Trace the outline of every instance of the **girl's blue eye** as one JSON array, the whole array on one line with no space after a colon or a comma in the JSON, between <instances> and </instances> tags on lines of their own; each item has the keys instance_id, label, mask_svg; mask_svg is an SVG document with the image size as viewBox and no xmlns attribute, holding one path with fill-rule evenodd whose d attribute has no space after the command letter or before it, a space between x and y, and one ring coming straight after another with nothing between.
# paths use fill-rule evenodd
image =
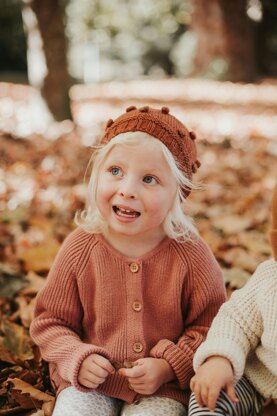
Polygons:
<instances>
[{"instance_id":1,"label":"girl's blue eye","mask_svg":"<svg viewBox=\"0 0 277 416\"><path fill-rule=\"evenodd\" d=\"M111 168L111 171L112 175L117 176L120 174L120 169L116 167Z\"/></svg>"},{"instance_id":2,"label":"girl's blue eye","mask_svg":"<svg viewBox=\"0 0 277 416\"><path fill-rule=\"evenodd\" d=\"M158 183L157 179L150 175L148 175L144 177L143 180L145 183L150 184Z\"/></svg>"}]
</instances>

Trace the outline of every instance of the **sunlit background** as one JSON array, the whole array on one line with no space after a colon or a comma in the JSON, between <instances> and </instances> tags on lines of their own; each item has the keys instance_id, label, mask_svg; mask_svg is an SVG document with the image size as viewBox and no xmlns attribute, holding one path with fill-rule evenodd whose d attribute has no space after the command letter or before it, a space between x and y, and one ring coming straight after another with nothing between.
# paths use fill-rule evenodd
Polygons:
<instances>
[{"instance_id":1,"label":"sunlit background","mask_svg":"<svg viewBox=\"0 0 277 416\"><path fill-rule=\"evenodd\" d=\"M277 46L276 3L272 1L245 0L245 14L250 24L254 39L260 37L267 46L266 53L262 53L263 43L253 40L258 51L256 59L258 84L241 86L216 83L222 80L228 81L229 57L220 51L221 46L217 44L218 52L212 50L210 61L199 69L196 58L201 46L203 57L206 49L199 41L199 36L207 37L208 33L201 34L201 25L214 31L214 44L218 43L226 34L227 29L222 26L217 2L213 0L214 5L207 16L194 13L195 9L201 10L201 1L185 0L118 0L114 1L104 0L56 0L61 13L65 42L60 48L65 47L67 60L66 68L69 79L71 106L74 122L79 126L84 144L89 145L95 140L107 113L114 117L122 111L121 100L133 102L174 102L178 116L187 118L205 134L213 131L215 139L233 133L235 126L240 124L239 137L245 136L254 129L270 138L275 136L277 124L276 116L269 106L276 106L277 88L275 81L266 86L266 79L275 79L277 71ZM59 118L63 122L56 123L41 94L43 83L49 75L43 41L36 12L31 0L0 0L0 45L1 51L0 76L0 129L24 138L34 132L52 139L73 128L72 123ZM259 114L236 111L236 103L247 106L253 103L261 106ZM203 113L201 105L206 102L224 105L221 110L218 106L213 115ZM57 42L52 34L47 40L50 44L49 60L55 60L52 49ZM49 91L58 87L49 84L45 88ZM54 26L56 22L52 18L46 23ZM184 109L185 103L193 103L192 107ZM238 38L232 41L238 49ZM56 70L54 61L50 71ZM10 82L22 84L15 87ZM57 60L56 69L60 66Z\"/></svg>"}]
</instances>

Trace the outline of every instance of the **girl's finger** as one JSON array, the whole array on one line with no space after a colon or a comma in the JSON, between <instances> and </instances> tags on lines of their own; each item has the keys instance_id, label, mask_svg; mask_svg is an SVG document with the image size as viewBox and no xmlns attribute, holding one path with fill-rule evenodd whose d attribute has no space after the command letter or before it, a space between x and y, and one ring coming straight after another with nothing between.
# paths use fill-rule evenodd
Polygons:
<instances>
[{"instance_id":1,"label":"girl's finger","mask_svg":"<svg viewBox=\"0 0 277 416\"><path fill-rule=\"evenodd\" d=\"M232 384L228 384L226 390L226 392L231 401L235 402L233 403L237 403L239 402L239 398L238 400L234 386L233 382Z\"/></svg>"},{"instance_id":2,"label":"girl's finger","mask_svg":"<svg viewBox=\"0 0 277 416\"><path fill-rule=\"evenodd\" d=\"M141 377L145 375L145 371L143 368L143 366L138 366L140 365L129 368L121 368L118 373L126 377L131 378L136 378Z\"/></svg>"},{"instance_id":3,"label":"girl's finger","mask_svg":"<svg viewBox=\"0 0 277 416\"><path fill-rule=\"evenodd\" d=\"M100 355L94 354L96 355L92 356L92 362L94 363L98 366L105 370L109 373L111 374L115 372L115 370L113 366L112 365L109 360L104 357Z\"/></svg>"}]
</instances>

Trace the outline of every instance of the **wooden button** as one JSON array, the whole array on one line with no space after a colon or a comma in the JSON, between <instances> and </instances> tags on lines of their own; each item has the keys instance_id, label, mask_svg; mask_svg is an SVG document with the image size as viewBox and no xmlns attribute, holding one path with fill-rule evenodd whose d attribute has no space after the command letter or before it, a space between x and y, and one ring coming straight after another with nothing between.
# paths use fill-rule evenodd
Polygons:
<instances>
[{"instance_id":1,"label":"wooden button","mask_svg":"<svg viewBox=\"0 0 277 416\"><path fill-rule=\"evenodd\" d=\"M139 265L136 263L131 263L130 266L130 271L133 273L137 273L139 269Z\"/></svg>"},{"instance_id":2,"label":"wooden button","mask_svg":"<svg viewBox=\"0 0 277 416\"><path fill-rule=\"evenodd\" d=\"M133 302L132 306L133 310L138 312L141 311L142 307L141 303L137 301L136 301L134 302Z\"/></svg>"},{"instance_id":3,"label":"wooden button","mask_svg":"<svg viewBox=\"0 0 277 416\"><path fill-rule=\"evenodd\" d=\"M134 352L139 353L143 350L143 346L140 342L136 342L135 344L134 342L133 348Z\"/></svg>"}]
</instances>

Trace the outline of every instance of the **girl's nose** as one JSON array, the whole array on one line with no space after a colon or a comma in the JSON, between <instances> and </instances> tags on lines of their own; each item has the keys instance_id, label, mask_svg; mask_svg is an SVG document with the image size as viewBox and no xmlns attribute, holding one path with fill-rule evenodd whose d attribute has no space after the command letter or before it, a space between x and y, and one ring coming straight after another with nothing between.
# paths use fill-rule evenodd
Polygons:
<instances>
[{"instance_id":1,"label":"girl's nose","mask_svg":"<svg viewBox=\"0 0 277 416\"><path fill-rule=\"evenodd\" d=\"M119 193L120 195L121 196L125 198L135 199L135 197L136 197L134 193L126 191L121 190Z\"/></svg>"},{"instance_id":2,"label":"girl's nose","mask_svg":"<svg viewBox=\"0 0 277 416\"><path fill-rule=\"evenodd\" d=\"M120 187L119 190L119 195L122 197L130 199L135 199L136 197L135 185L134 181L128 180L122 182Z\"/></svg>"}]
</instances>

